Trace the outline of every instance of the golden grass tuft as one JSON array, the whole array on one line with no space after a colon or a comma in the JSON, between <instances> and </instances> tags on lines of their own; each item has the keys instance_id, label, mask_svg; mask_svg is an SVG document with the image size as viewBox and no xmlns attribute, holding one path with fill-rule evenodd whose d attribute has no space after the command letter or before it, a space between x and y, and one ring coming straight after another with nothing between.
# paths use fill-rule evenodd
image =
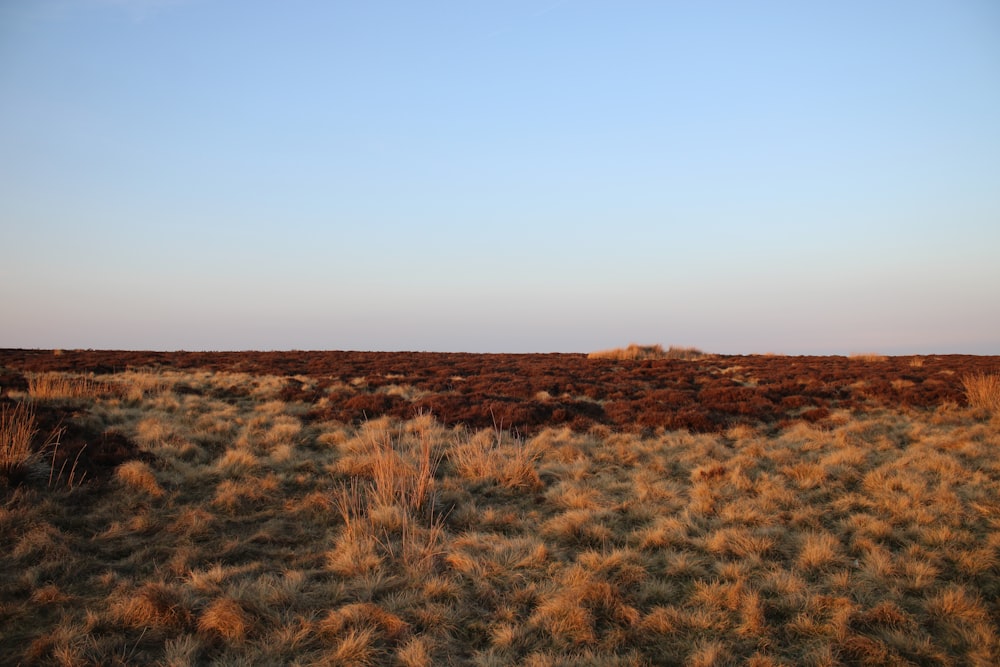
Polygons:
<instances>
[{"instance_id":1,"label":"golden grass tuft","mask_svg":"<svg viewBox=\"0 0 1000 667\"><path fill-rule=\"evenodd\" d=\"M113 603L110 611L117 621L136 628L184 629L191 625L193 618L178 591L162 583L147 583L133 593L122 597Z\"/></svg>"},{"instance_id":2,"label":"golden grass tuft","mask_svg":"<svg viewBox=\"0 0 1000 667\"><path fill-rule=\"evenodd\" d=\"M932 617L949 621L968 621L973 622L984 621L988 619L988 613L979 600L972 596L963 586L951 586L929 599L926 604L926 608Z\"/></svg>"},{"instance_id":3,"label":"golden grass tuft","mask_svg":"<svg viewBox=\"0 0 1000 667\"><path fill-rule=\"evenodd\" d=\"M509 489L533 490L538 488L542 485L535 465L542 453L522 439L498 429L491 430L483 430L473 434L464 441L459 443L448 452L448 457L461 477L482 482L492 482Z\"/></svg>"},{"instance_id":4,"label":"golden grass tuft","mask_svg":"<svg viewBox=\"0 0 1000 667\"><path fill-rule=\"evenodd\" d=\"M1000 413L1000 373L982 373L966 375L962 379L962 383L965 390L967 401L971 407Z\"/></svg>"},{"instance_id":5,"label":"golden grass tuft","mask_svg":"<svg viewBox=\"0 0 1000 667\"><path fill-rule=\"evenodd\" d=\"M542 602L536 609L529 621L531 625L538 627L564 645L575 646L583 646L593 644L596 640L594 625L595 621L592 612L571 595L553 597Z\"/></svg>"},{"instance_id":6,"label":"golden grass tuft","mask_svg":"<svg viewBox=\"0 0 1000 667\"><path fill-rule=\"evenodd\" d=\"M167 667L193 667L199 664L198 655L202 648L201 640L196 636L191 634L183 634L174 638L166 640L164 644L164 657L163 664Z\"/></svg>"},{"instance_id":7,"label":"golden grass tuft","mask_svg":"<svg viewBox=\"0 0 1000 667\"><path fill-rule=\"evenodd\" d=\"M212 504L233 513L263 506L269 499L273 499L280 487L279 479L272 474L262 478L226 479L218 484Z\"/></svg>"},{"instance_id":8,"label":"golden grass tuft","mask_svg":"<svg viewBox=\"0 0 1000 667\"><path fill-rule=\"evenodd\" d=\"M148 464L139 460L132 460L119 465L115 472L115 477L127 487L132 490L139 491L155 498L163 497L164 492Z\"/></svg>"},{"instance_id":9,"label":"golden grass tuft","mask_svg":"<svg viewBox=\"0 0 1000 667\"><path fill-rule=\"evenodd\" d=\"M46 604L58 603L70 601L72 597L65 593L56 584L47 584L33 591L31 597L32 602L43 605Z\"/></svg>"},{"instance_id":10,"label":"golden grass tuft","mask_svg":"<svg viewBox=\"0 0 1000 667\"><path fill-rule=\"evenodd\" d=\"M204 632L217 635L229 641L236 641L244 639L251 626L250 618L241 605L233 599L223 597L213 601L203 610L198 619L198 629Z\"/></svg>"},{"instance_id":11,"label":"golden grass tuft","mask_svg":"<svg viewBox=\"0 0 1000 667\"><path fill-rule=\"evenodd\" d=\"M318 623L319 631L338 636L348 629L377 628L380 636L390 641L395 641L405 636L410 630L410 625L398 616L373 603L366 602L349 604L329 612L326 617Z\"/></svg>"},{"instance_id":12,"label":"golden grass tuft","mask_svg":"<svg viewBox=\"0 0 1000 667\"><path fill-rule=\"evenodd\" d=\"M360 628L351 630L337 642L333 650L326 655L329 664L342 665L349 667L368 667L379 664L384 657L375 645L376 635L376 630L372 628Z\"/></svg>"},{"instance_id":13,"label":"golden grass tuft","mask_svg":"<svg viewBox=\"0 0 1000 667\"><path fill-rule=\"evenodd\" d=\"M30 407L20 402L10 408L6 405L0 406L0 476L7 479L22 470L38 457L32 449L32 443L37 431L34 413Z\"/></svg>"},{"instance_id":14,"label":"golden grass tuft","mask_svg":"<svg viewBox=\"0 0 1000 667\"><path fill-rule=\"evenodd\" d=\"M396 660L404 667L430 667L434 662L432 650L433 646L430 638L421 636L409 639L398 651L396 655Z\"/></svg>"},{"instance_id":15,"label":"golden grass tuft","mask_svg":"<svg viewBox=\"0 0 1000 667\"><path fill-rule=\"evenodd\" d=\"M840 542L833 534L808 532L804 536L798 558L798 566L805 570L822 570L835 566L840 561Z\"/></svg>"},{"instance_id":16,"label":"golden grass tuft","mask_svg":"<svg viewBox=\"0 0 1000 667\"><path fill-rule=\"evenodd\" d=\"M344 443L343 448L349 453L337 462L336 471L349 476L358 487L357 491L363 493L374 505L391 506L398 505L408 511L417 512L434 504L435 476L442 457L441 447L429 433L417 428L413 432L395 431L387 419L367 422L358 436Z\"/></svg>"},{"instance_id":17,"label":"golden grass tuft","mask_svg":"<svg viewBox=\"0 0 1000 667\"><path fill-rule=\"evenodd\" d=\"M714 532L706 539L705 544L709 552L721 556L744 559L749 558L761 558L774 552L776 545L774 538L766 535L758 534L754 531L744 527L726 527Z\"/></svg>"},{"instance_id":18,"label":"golden grass tuft","mask_svg":"<svg viewBox=\"0 0 1000 667\"><path fill-rule=\"evenodd\" d=\"M696 647L688 656L685 662L691 667L721 667L724 665L734 664L725 643L717 640L707 640L699 643Z\"/></svg>"},{"instance_id":19,"label":"golden grass tuft","mask_svg":"<svg viewBox=\"0 0 1000 667\"><path fill-rule=\"evenodd\" d=\"M232 476L236 476L245 475L257 469L260 465L259 459L251 452L245 449L234 448L228 450L216 461L216 468L223 473Z\"/></svg>"},{"instance_id":20,"label":"golden grass tuft","mask_svg":"<svg viewBox=\"0 0 1000 667\"><path fill-rule=\"evenodd\" d=\"M174 429L171 426L169 420L159 417L148 417L140 421L136 428L136 441L147 449L154 449L164 444L175 437Z\"/></svg>"},{"instance_id":21,"label":"golden grass tuft","mask_svg":"<svg viewBox=\"0 0 1000 667\"><path fill-rule=\"evenodd\" d=\"M378 551L378 541L372 536L365 534L361 535L353 531L348 531L338 538L333 549L327 552L326 567L333 572L345 577L359 576L376 571L383 565L383 560Z\"/></svg>"},{"instance_id":22,"label":"golden grass tuft","mask_svg":"<svg viewBox=\"0 0 1000 667\"><path fill-rule=\"evenodd\" d=\"M372 482L371 490L376 504L389 505L400 503L406 508L415 511L422 509L431 501L435 481L434 476L440 459L438 454L434 452L430 438L420 438L418 445L415 449L408 451L396 445L390 437L373 439L371 476Z\"/></svg>"}]
</instances>

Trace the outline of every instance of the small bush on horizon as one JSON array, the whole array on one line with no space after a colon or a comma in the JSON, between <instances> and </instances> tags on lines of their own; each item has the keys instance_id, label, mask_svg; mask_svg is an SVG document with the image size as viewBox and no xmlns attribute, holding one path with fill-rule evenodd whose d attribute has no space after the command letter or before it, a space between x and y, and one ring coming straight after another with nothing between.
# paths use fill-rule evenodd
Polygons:
<instances>
[{"instance_id":1,"label":"small bush on horizon","mask_svg":"<svg viewBox=\"0 0 1000 667\"><path fill-rule=\"evenodd\" d=\"M851 353L848 358L855 361L874 362L883 362L888 361L888 356L872 352L866 353Z\"/></svg>"},{"instance_id":2,"label":"small bush on horizon","mask_svg":"<svg viewBox=\"0 0 1000 667\"><path fill-rule=\"evenodd\" d=\"M610 349L592 352L587 355L589 359L636 360L661 359L677 359L692 360L708 356L700 349L693 347L670 346L666 351L661 344L647 345L639 345L631 342L627 347Z\"/></svg>"}]
</instances>

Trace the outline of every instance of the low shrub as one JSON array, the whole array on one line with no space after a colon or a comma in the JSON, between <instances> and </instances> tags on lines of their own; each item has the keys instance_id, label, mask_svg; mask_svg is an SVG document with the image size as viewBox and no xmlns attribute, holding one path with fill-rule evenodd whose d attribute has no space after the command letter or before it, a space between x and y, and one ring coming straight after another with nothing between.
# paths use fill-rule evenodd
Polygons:
<instances>
[{"instance_id":1,"label":"low shrub","mask_svg":"<svg viewBox=\"0 0 1000 667\"><path fill-rule=\"evenodd\" d=\"M849 359L856 361L871 362L885 362L889 360L887 356L875 353L854 353L849 355Z\"/></svg>"},{"instance_id":2,"label":"low shrub","mask_svg":"<svg viewBox=\"0 0 1000 667\"><path fill-rule=\"evenodd\" d=\"M704 357L705 353L695 347L685 347L671 346L665 351L661 344L649 345L640 345L633 343L624 348L616 348L588 353L589 359L636 360L663 359L679 359L692 360Z\"/></svg>"}]
</instances>

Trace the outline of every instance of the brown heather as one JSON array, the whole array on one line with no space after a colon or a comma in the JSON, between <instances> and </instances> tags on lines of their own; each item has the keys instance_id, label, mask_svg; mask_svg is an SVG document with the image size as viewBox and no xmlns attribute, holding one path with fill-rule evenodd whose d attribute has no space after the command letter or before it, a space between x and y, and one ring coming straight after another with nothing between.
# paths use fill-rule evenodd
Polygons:
<instances>
[{"instance_id":1,"label":"brown heather","mask_svg":"<svg viewBox=\"0 0 1000 667\"><path fill-rule=\"evenodd\" d=\"M367 380L310 395L313 379L295 376L305 393L290 397L287 378L195 370L112 373L57 406L70 428L80 421L139 447L110 471L73 486L12 477L0 489L0 664L83 665L597 665L1000 665L1000 418L969 397L970 407L833 410L821 423L738 424L721 432L546 428L527 438L500 428L447 427L425 413L406 420L384 417L353 423L315 418L312 402L346 401ZM70 397L54 374L45 391L6 392L0 432L12 466L53 455L37 443L47 435L24 402Z\"/></svg>"}]
</instances>

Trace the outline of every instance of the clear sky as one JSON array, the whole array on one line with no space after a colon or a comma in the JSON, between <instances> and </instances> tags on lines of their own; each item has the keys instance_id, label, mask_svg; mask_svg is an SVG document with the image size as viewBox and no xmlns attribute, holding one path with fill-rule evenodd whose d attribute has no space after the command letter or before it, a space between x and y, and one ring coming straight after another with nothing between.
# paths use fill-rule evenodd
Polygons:
<instances>
[{"instance_id":1,"label":"clear sky","mask_svg":"<svg viewBox=\"0 0 1000 667\"><path fill-rule=\"evenodd\" d=\"M570 352L657 341L725 353L1000 353L1000 5L994 0L758 2L592 0L484 1L25 0L0 3L0 347L174 349L317 349Z\"/></svg>"}]
</instances>

